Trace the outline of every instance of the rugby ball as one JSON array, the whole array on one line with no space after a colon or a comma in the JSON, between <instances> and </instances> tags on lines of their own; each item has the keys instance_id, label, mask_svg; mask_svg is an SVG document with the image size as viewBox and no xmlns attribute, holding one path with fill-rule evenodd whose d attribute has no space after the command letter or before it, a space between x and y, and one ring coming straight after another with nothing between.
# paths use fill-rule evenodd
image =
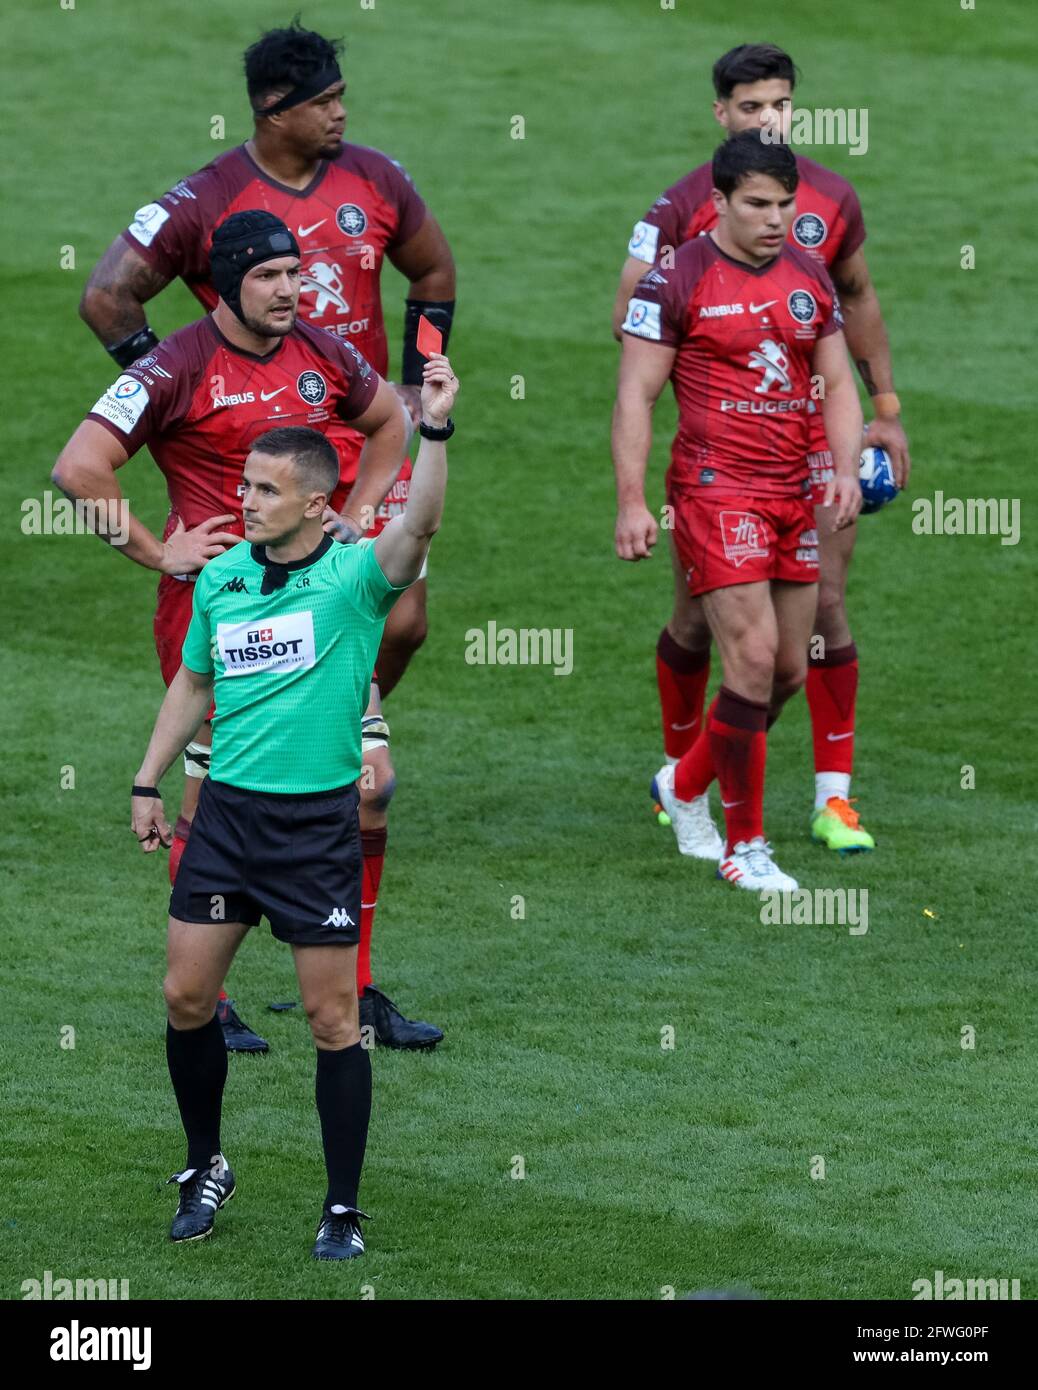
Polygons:
<instances>
[{"instance_id":1,"label":"rugby ball","mask_svg":"<svg viewBox=\"0 0 1038 1390\"><path fill-rule=\"evenodd\" d=\"M863 499L862 514L869 514L879 511L896 497L899 490L895 481L891 460L886 451L879 447L869 447L863 451L860 458L859 473Z\"/></svg>"}]
</instances>

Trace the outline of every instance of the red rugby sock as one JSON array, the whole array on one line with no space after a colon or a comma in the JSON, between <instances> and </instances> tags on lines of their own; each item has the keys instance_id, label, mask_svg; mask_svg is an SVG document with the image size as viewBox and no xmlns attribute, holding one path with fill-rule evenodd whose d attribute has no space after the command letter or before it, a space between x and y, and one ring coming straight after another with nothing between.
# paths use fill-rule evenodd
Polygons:
<instances>
[{"instance_id":1,"label":"red rugby sock","mask_svg":"<svg viewBox=\"0 0 1038 1390\"><path fill-rule=\"evenodd\" d=\"M689 801L705 793L716 776L708 730L717 705L716 696L708 711L702 732L680 760L675 769L675 793L679 800Z\"/></svg>"},{"instance_id":2,"label":"red rugby sock","mask_svg":"<svg viewBox=\"0 0 1038 1390\"><path fill-rule=\"evenodd\" d=\"M371 942L373 923L383 868L388 829L361 830L363 860L362 899L360 938L357 961L357 987L358 997L362 995L366 987L372 983L371 962Z\"/></svg>"},{"instance_id":3,"label":"red rugby sock","mask_svg":"<svg viewBox=\"0 0 1038 1390\"><path fill-rule=\"evenodd\" d=\"M853 769L855 716L859 671L856 648L853 642L844 647L830 650L823 659L810 659L806 688L806 692L811 718L816 773L835 772L850 775Z\"/></svg>"},{"instance_id":4,"label":"red rugby sock","mask_svg":"<svg viewBox=\"0 0 1038 1390\"><path fill-rule=\"evenodd\" d=\"M702 719L704 699L710 671L710 648L695 650L681 646L665 627L660 634L656 651L656 671L662 718L665 754L670 758L679 759L687 752L703 729Z\"/></svg>"},{"instance_id":5,"label":"red rugby sock","mask_svg":"<svg viewBox=\"0 0 1038 1390\"><path fill-rule=\"evenodd\" d=\"M767 704L751 701L722 686L709 720L708 733L721 792L727 832L726 853L731 853L736 844L763 835L762 809L766 756L766 738Z\"/></svg>"}]
</instances>

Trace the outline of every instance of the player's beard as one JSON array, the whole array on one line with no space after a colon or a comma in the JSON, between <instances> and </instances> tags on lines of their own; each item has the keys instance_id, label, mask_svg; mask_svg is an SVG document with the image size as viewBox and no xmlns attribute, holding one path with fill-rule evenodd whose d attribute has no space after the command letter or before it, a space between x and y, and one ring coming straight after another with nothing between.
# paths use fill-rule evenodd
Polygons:
<instances>
[{"instance_id":1,"label":"player's beard","mask_svg":"<svg viewBox=\"0 0 1038 1390\"><path fill-rule=\"evenodd\" d=\"M295 325L296 319L296 310L293 309L291 316L282 323L271 323L266 318L260 319L245 315L243 317L243 323L248 330L258 336L275 338L287 335Z\"/></svg>"}]
</instances>

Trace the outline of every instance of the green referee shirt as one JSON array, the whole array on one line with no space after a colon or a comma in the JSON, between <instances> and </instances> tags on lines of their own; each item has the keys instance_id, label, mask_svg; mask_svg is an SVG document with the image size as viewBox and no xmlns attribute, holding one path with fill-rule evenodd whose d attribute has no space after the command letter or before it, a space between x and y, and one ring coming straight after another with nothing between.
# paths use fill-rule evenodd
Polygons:
<instances>
[{"instance_id":1,"label":"green referee shirt","mask_svg":"<svg viewBox=\"0 0 1038 1390\"><path fill-rule=\"evenodd\" d=\"M328 790L353 783L361 774L361 720L369 699L371 677L386 617L403 589L391 585L379 567L372 540L344 546L328 537L306 558L286 565L287 584L263 595L263 549L242 541L205 565L195 584L192 618L182 651L183 664L198 674L214 674L214 714L210 774L213 779L244 789L277 793L302 793Z\"/></svg>"}]
</instances>

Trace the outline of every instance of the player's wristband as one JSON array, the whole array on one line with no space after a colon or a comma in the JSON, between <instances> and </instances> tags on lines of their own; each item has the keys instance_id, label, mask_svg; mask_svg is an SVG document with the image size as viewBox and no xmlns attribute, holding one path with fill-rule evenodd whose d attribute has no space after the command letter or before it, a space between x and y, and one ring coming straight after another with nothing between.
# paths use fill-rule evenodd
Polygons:
<instances>
[{"instance_id":1,"label":"player's wristband","mask_svg":"<svg viewBox=\"0 0 1038 1390\"><path fill-rule=\"evenodd\" d=\"M893 418L899 417L901 409L898 396L893 392L884 392L870 398L876 419Z\"/></svg>"},{"instance_id":2,"label":"player's wristband","mask_svg":"<svg viewBox=\"0 0 1038 1390\"><path fill-rule=\"evenodd\" d=\"M120 367L127 368L139 358L149 352L158 345L159 340L147 323L142 329L106 349Z\"/></svg>"},{"instance_id":3,"label":"player's wristband","mask_svg":"<svg viewBox=\"0 0 1038 1390\"><path fill-rule=\"evenodd\" d=\"M445 441L451 437L455 430L455 423L450 417L442 428L429 425L422 421L419 426L419 431L422 437L434 441Z\"/></svg>"},{"instance_id":4,"label":"player's wristband","mask_svg":"<svg viewBox=\"0 0 1038 1390\"><path fill-rule=\"evenodd\" d=\"M422 386L424 359L417 349L417 335L420 316L424 315L442 334L442 351L446 354L456 301L433 302L408 299L405 303L405 319L403 339L402 384Z\"/></svg>"},{"instance_id":5,"label":"player's wristband","mask_svg":"<svg viewBox=\"0 0 1038 1390\"><path fill-rule=\"evenodd\" d=\"M131 797L147 797L157 799L161 799L161 793L157 788L133 784L131 792Z\"/></svg>"}]
</instances>

